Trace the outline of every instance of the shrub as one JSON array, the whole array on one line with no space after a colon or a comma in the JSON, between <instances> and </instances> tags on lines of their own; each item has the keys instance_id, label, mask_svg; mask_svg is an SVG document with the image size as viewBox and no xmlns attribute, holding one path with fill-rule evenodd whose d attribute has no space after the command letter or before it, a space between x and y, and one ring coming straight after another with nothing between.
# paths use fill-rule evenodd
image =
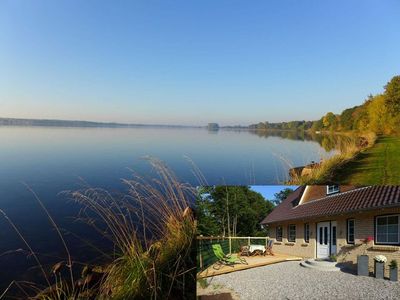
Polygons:
<instances>
[{"instance_id":1,"label":"shrub","mask_svg":"<svg viewBox=\"0 0 400 300\"><path fill-rule=\"evenodd\" d=\"M391 269L393 269L397 268L398 265L396 260L391 260L390 265L389 265Z\"/></svg>"}]
</instances>

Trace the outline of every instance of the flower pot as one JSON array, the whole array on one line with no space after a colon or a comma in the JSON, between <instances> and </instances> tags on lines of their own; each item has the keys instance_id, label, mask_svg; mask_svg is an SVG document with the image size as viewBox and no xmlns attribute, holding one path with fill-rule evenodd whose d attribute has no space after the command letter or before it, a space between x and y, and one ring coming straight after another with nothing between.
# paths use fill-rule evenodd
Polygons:
<instances>
[{"instance_id":1,"label":"flower pot","mask_svg":"<svg viewBox=\"0 0 400 300\"><path fill-rule=\"evenodd\" d=\"M390 281L398 281L398 269L397 267L395 268L390 268Z\"/></svg>"},{"instance_id":2,"label":"flower pot","mask_svg":"<svg viewBox=\"0 0 400 300\"><path fill-rule=\"evenodd\" d=\"M357 258L357 275L362 276L369 276L368 263L369 258L368 255L359 255Z\"/></svg>"},{"instance_id":3,"label":"flower pot","mask_svg":"<svg viewBox=\"0 0 400 300\"><path fill-rule=\"evenodd\" d=\"M379 279L383 279L384 277L384 264L383 262L379 262L375 261L374 270L375 278Z\"/></svg>"}]
</instances>

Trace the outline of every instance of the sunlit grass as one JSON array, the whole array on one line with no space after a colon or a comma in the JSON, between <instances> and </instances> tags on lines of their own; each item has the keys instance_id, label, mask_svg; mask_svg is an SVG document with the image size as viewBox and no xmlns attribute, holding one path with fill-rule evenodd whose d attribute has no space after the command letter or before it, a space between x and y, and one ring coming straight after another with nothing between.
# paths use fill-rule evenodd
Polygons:
<instances>
[{"instance_id":1,"label":"sunlit grass","mask_svg":"<svg viewBox=\"0 0 400 300\"><path fill-rule=\"evenodd\" d=\"M400 165L400 138L396 136L380 136L373 147L358 155L356 159L340 169L336 177L339 183L347 184L349 183L361 185L371 184L394 185L400 184L400 171L398 166Z\"/></svg>"},{"instance_id":2,"label":"sunlit grass","mask_svg":"<svg viewBox=\"0 0 400 300\"><path fill-rule=\"evenodd\" d=\"M293 174L292 178L288 181L292 184L297 184L301 185L308 184L325 184L331 182L335 182L335 176L337 171L345 165L356 158L359 153L375 144L376 136L374 133L365 133L355 138L338 139L340 141L336 147L338 149L339 153L323 160L312 168L311 168L307 174Z\"/></svg>"}]
</instances>

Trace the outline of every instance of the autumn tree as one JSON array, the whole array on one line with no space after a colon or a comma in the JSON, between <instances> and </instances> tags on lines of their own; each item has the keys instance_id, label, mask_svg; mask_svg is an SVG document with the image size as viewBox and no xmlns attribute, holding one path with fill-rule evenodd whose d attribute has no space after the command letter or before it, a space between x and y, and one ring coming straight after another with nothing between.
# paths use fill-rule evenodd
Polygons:
<instances>
[{"instance_id":1,"label":"autumn tree","mask_svg":"<svg viewBox=\"0 0 400 300\"><path fill-rule=\"evenodd\" d=\"M332 112L326 113L321 119L314 121L295 121L276 123L261 123L257 125L251 125L250 128L263 128L267 127L272 129L293 130L304 130L319 131L324 129L334 131L348 131L352 130L361 131L371 131L380 134L387 134L400 133L400 75L394 77L385 85L383 94L374 95L370 94L362 105L356 106L343 110L340 115L336 115Z\"/></svg>"},{"instance_id":2,"label":"autumn tree","mask_svg":"<svg viewBox=\"0 0 400 300\"><path fill-rule=\"evenodd\" d=\"M391 80L385 87L385 92L384 94L386 107L388 112L387 117L387 121L386 125L387 131L392 132L399 132L400 128L400 76L394 76Z\"/></svg>"},{"instance_id":3,"label":"autumn tree","mask_svg":"<svg viewBox=\"0 0 400 300\"><path fill-rule=\"evenodd\" d=\"M386 133L391 130L388 127L387 119L388 115L388 110L385 104L385 97L382 95L377 95L371 99L367 106L368 118L369 122L368 125L368 129L379 134L382 133Z\"/></svg>"},{"instance_id":4,"label":"autumn tree","mask_svg":"<svg viewBox=\"0 0 400 300\"><path fill-rule=\"evenodd\" d=\"M333 130L337 129L338 120L337 119L336 115L331 112L329 112L323 117L322 122L324 127L328 129Z\"/></svg>"},{"instance_id":5,"label":"autumn tree","mask_svg":"<svg viewBox=\"0 0 400 300\"><path fill-rule=\"evenodd\" d=\"M386 105L389 112L390 113L394 116L398 115L400 112L400 76L395 76L389 81L385 87L385 93L384 93Z\"/></svg>"},{"instance_id":6,"label":"autumn tree","mask_svg":"<svg viewBox=\"0 0 400 300\"><path fill-rule=\"evenodd\" d=\"M323 123L322 118L316 121L313 121L311 128L314 131L318 131L322 129L323 127Z\"/></svg>"},{"instance_id":7,"label":"autumn tree","mask_svg":"<svg viewBox=\"0 0 400 300\"><path fill-rule=\"evenodd\" d=\"M357 107L356 105L355 107L347 109L346 109L341 113L340 118L340 129L346 131L355 129L353 128L354 124L354 115L353 115Z\"/></svg>"}]
</instances>

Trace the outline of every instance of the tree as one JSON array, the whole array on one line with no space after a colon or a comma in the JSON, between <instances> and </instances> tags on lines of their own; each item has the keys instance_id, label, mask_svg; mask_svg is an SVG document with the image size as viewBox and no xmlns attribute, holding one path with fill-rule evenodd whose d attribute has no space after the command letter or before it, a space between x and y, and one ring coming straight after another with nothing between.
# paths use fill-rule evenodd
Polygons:
<instances>
[{"instance_id":1,"label":"tree","mask_svg":"<svg viewBox=\"0 0 400 300\"><path fill-rule=\"evenodd\" d=\"M360 106L354 111L354 116L353 129L361 131L364 131L368 129L369 125L369 117L368 112L366 108L366 104L364 104Z\"/></svg>"},{"instance_id":2,"label":"tree","mask_svg":"<svg viewBox=\"0 0 400 300\"><path fill-rule=\"evenodd\" d=\"M264 199L262 195L252 190L246 186L215 186L206 191L206 195L200 196L197 201L198 229L198 234L209 235L254 236L261 235L265 236L266 232L261 229L259 222L275 207L272 203Z\"/></svg>"},{"instance_id":3,"label":"tree","mask_svg":"<svg viewBox=\"0 0 400 300\"><path fill-rule=\"evenodd\" d=\"M394 116L398 115L400 112L400 76L394 76L387 84L385 87L385 93L384 93L386 105L388 109L389 112Z\"/></svg>"},{"instance_id":4,"label":"tree","mask_svg":"<svg viewBox=\"0 0 400 300\"><path fill-rule=\"evenodd\" d=\"M340 116L340 126L341 130L351 130L353 129L354 121L354 116L353 116L355 109L356 111L357 106L355 106L355 107L343 110L343 111Z\"/></svg>"},{"instance_id":5,"label":"tree","mask_svg":"<svg viewBox=\"0 0 400 300\"><path fill-rule=\"evenodd\" d=\"M210 196L210 191L211 191L210 187L199 187L198 197L196 201L196 213L198 221L197 228L197 233L206 236L211 236L218 235L220 226L219 222L215 218L213 205Z\"/></svg>"},{"instance_id":6,"label":"tree","mask_svg":"<svg viewBox=\"0 0 400 300\"><path fill-rule=\"evenodd\" d=\"M314 131L318 131L322 129L323 127L323 123L322 118L318 120L313 122L313 123L311 127L312 130Z\"/></svg>"},{"instance_id":7,"label":"tree","mask_svg":"<svg viewBox=\"0 0 400 300\"><path fill-rule=\"evenodd\" d=\"M337 126L338 121L336 115L331 112L328 112L323 118L322 120L323 124L324 127L328 129L334 130L338 127Z\"/></svg>"},{"instance_id":8,"label":"tree","mask_svg":"<svg viewBox=\"0 0 400 300\"><path fill-rule=\"evenodd\" d=\"M334 131L347 131L351 130L362 131L371 131L379 134L382 133L387 134L396 133L400 133L400 74L392 78L385 86L383 95L378 94L374 96L370 94L362 105L356 106L343 110L340 115L336 115L332 112L326 113L320 120L312 121L293 121L277 123L267 123L260 125L271 129L284 130L302 130L319 131L324 129ZM258 127L254 123L250 128Z\"/></svg>"},{"instance_id":9,"label":"tree","mask_svg":"<svg viewBox=\"0 0 400 300\"><path fill-rule=\"evenodd\" d=\"M276 205L279 205L284 200L292 193L294 192L294 190L290 188L285 188L279 192L274 194L275 199L271 201Z\"/></svg>"},{"instance_id":10,"label":"tree","mask_svg":"<svg viewBox=\"0 0 400 300\"><path fill-rule=\"evenodd\" d=\"M391 129L388 128L388 121L387 117L389 117L387 108L385 104L385 97L382 95L377 95L371 99L367 106L368 117L369 121L369 129L377 133L384 133Z\"/></svg>"},{"instance_id":11,"label":"tree","mask_svg":"<svg viewBox=\"0 0 400 300\"><path fill-rule=\"evenodd\" d=\"M386 107L388 112L386 117L387 121L385 128L387 132L400 132L400 76L394 76L391 80L385 87L385 92L384 94Z\"/></svg>"},{"instance_id":12,"label":"tree","mask_svg":"<svg viewBox=\"0 0 400 300\"><path fill-rule=\"evenodd\" d=\"M264 122L263 124L263 122L259 122L256 126L256 128L260 130L264 130L268 129L268 122Z\"/></svg>"}]
</instances>

